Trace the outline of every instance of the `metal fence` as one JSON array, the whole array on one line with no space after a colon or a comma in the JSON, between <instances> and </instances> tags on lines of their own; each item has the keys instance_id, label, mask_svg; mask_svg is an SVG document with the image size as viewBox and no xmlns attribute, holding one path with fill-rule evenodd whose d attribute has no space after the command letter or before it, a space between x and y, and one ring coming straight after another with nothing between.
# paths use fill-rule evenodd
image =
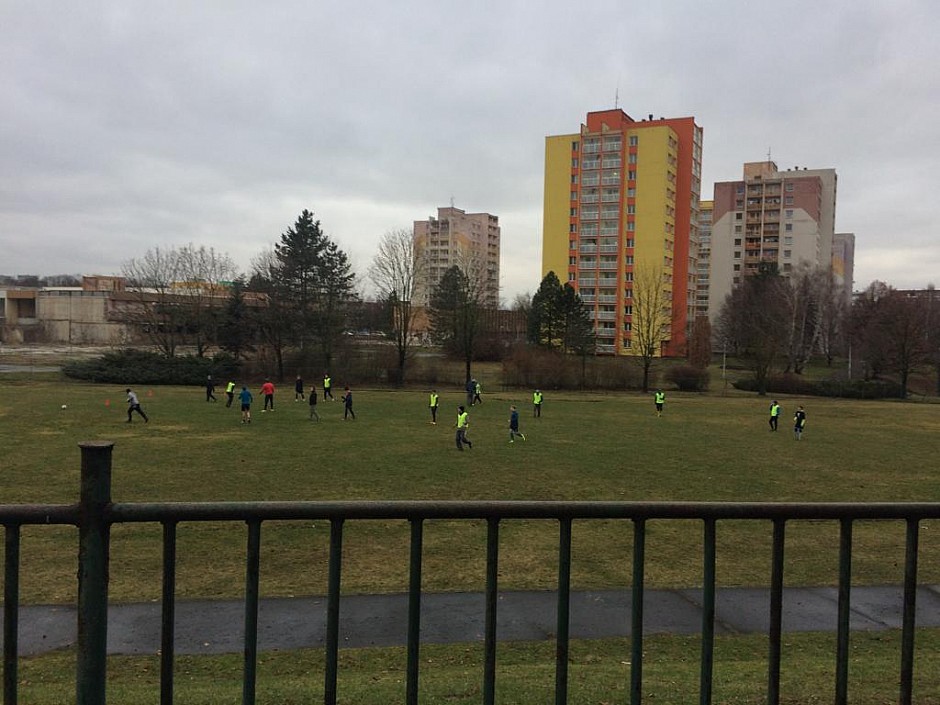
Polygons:
<instances>
[{"instance_id":1,"label":"metal fence","mask_svg":"<svg viewBox=\"0 0 940 705\"><path fill-rule=\"evenodd\" d=\"M496 696L497 604L500 521L514 519L556 520L559 528L556 650L555 655L555 704L568 702L569 627L572 521L579 520L625 519L634 525L631 606L630 704L637 705L643 700L643 624L646 522L655 519L700 520L703 527L703 600L699 703L712 703L715 626L716 563L716 523L720 520L766 520L772 527L767 703L779 704L785 534L788 521L837 520L840 525L838 605L835 683L835 703L848 703L849 632L853 522L860 520L893 520L906 522L906 538L900 666L899 703L912 703L919 521L940 518L940 503L759 503L488 501L117 503L111 502L111 442L81 443L82 461L80 503L73 505L0 505L0 522L5 526L5 551L3 691L5 705L17 704L20 530L23 525L75 525L79 528L77 696L78 705L102 705L106 702L107 614L110 528L114 523L161 523L163 531L163 565L160 688L161 704L168 705L174 701L174 651L176 532L179 522L236 521L247 524L247 539L244 631L243 704L255 703L258 629L261 528L265 521L329 520L330 535L323 703L336 703L343 530L345 521L395 519L410 522L410 549L406 676L406 704L418 703L423 529L425 520L483 520L487 521L484 654L482 699L485 705L493 705Z\"/></svg>"}]
</instances>

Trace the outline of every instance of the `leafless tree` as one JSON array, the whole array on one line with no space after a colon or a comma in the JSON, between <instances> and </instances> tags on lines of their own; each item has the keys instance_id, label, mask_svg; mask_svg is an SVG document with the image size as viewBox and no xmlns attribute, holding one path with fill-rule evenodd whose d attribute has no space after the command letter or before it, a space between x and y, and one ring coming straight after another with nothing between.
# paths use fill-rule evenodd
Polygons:
<instances>
[{"instance_id":1,"label":"leafless tree","mask_svg":"<svg viewBox=\"0 0 940 705\"><path fill-rule=\"evenodd\" d=\"M724 345L751 362L758 388L758 394L766 394L767 382L779 356L784 352L788 336L788 312L783 301L787 284L785 280L774 272L764 272L757 275L747 277L728 296L721 310L718 321L718 331Z\"/></svg>"},{"instance_id":2,"label":"leafless tree","mask_svg":"<svg viewBox=\"0 0 940 705\"><path fill-rule=\"evenodd\" d=\"M228 255L219 253L212 248L199 247L189 244L178 251L181 278L175 287L178 295L182 297L187 317L186 328L198 356L202 357L210 346L217 342L217 336L219 313L226 300L228 286L222 282L232 282L237 276L236 266Z\"/></svg>"},{"instance_id":3,"label":"leafless tree","mask_svg":"<svg viewBox=\"0 0 940 705\"><path fill-rule=\"evenodd\" d=\"M380 299L386 303L392 318L392 336L396 346L398 358L398 384L403 383L417 317L421 310L416 304L417 287L424 270L424 259L417 256L412 232L404 229L388 231L383 237L369 269L369 277L377 289Z\"/></svg>"},{"instance_id":4,"label":"leafless tree","mask_svg":"<svg viewBox=\"0 0 940 705\"><path fill-rule=\"evenodd\" d=\"M815 269L806 263L802 263L793 270L788 280L788 286L782 288L782 297L787 309L788 327L786 349L787 363L785 371L800 374L817 348L822 324L822 300L827 272L821 269Z\"/></svg>"},{"instance_id":5,"label":"leafless tree","mask_svg":"<svg viewBox=\"0 0 940 705\"><path fill-rule=\"evenodd\" d=\"M642 367L643 373L643 391L648 393L650 372L654 360L661 355L663 344L670 339L671 323L671 301L665 285L662 268L638 266L634 269L631 333L631 352Z\"/></svg>"},{"instance_id":6,"label":"leafless tree","mask_svg":"<svg viewBox=\"0 0 940 705\"><path fill-rule=\"evenodd\" d=\"M826 273L821 293L820 308L819 347L820 351L826 358L827 366L831 367L835 356L839 354L844 354L847 340L847 328L848 306L843 287L839 286L831 270Z\"/></svg>"},{"instance_id":7,"label":"leafless tree","mask_svg":"<svg viewBox=\"0 0 940 705\"><path fill-rule=\"evenodd\" d=\"M168 249L156 248L147 252L144 256L126 261L122 267L122 272L127 281L127 287L132 299L129 306L124 308L121 315L125 323L136 327L167 357L173 357L178 346L183 343L186 323L186 314L175 289L175 284L181 280L183 272L178 251L172 248Z\"/></svg>"}]
</instances>

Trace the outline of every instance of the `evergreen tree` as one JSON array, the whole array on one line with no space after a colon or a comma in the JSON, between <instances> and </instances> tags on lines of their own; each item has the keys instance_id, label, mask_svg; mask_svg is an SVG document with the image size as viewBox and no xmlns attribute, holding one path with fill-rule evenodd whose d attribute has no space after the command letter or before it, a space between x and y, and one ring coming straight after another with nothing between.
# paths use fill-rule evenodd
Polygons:
<instances>
[{"instance_id":1,"label":"evergreen tree","mask_svg":"<svg viewBox=\"0 0 940 705\"><path fill-rule=\"evenodd\" d=\"M432 293L430 304L430 318L434 337L448 353L464 358L467 381L471 376L471 365L481 326L482 298L482 290L459 266L455 265L444 272L438 285Z\"/></svg>"},{"instance_id":2,"label":"evergreen tree","mask_svg":"<svg viewBox=\"0 0 940 705\"><path fill-rule=\"evenodd\" d=\"M527 338L530 343L551 349L560 348L563 344L562 338L563 334L565 312L562 307L564 294L561 283L554 271L549 271L543 279L537 291L532 298L527 323Z\"/></svg>"}]
</instances>

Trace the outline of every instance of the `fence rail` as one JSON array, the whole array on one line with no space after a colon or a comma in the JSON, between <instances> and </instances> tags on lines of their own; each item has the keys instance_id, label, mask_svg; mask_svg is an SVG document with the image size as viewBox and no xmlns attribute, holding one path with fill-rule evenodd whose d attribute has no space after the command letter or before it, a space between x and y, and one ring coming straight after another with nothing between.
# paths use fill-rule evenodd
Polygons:
<instances>
[{"instance_id":1,"label":"fence rail","mask_svg":"<svg viewBox=\"0 0 940 705\"><path fill-rule=\"evenodd\" d=\"M223 521L244 522L247 527L243 684L243 704L255 703L258 626L261 530L265 521L326 520L330 522L327 610L323 703L337 702L337 688L343 524L351 520L403 520L410 523L410 541L406 680L406 704L418 703L423 529L426 520L483 520L487 521L483 704L495 703L499 540L500 521L516 519L539 519L559 522L555 704L567 704L572 521L622 519L634 524L631 605L631 666L630 703L637 705L643 700L643 622L646 527L648 520L683 519L703 522L703 600L699 703L712 703L716 574L717 521L730 520L768 520L772 527L767 703L780 703L781 630L786 524L791 521L836 520L840 525L835 703L847 704L853 522L860 520L893 520L906 522L906 535L899 702L912 703L919 522L940 519L940 503L788 503L489 501L115 503L111 502L111 442L82 443L81 497L77 505L0 505L0 522L5 526L5 551L3 692L6 705L16 705L17 689L20 529L27 525L76 525L79 530L78 650L75 700L81 705L104 705L106 699L107 596L110 526L120 523L160 523L163 529L163 574L161 634L161 704L173 703L176 534L179 522Z\"/></svg>"}]
</instances>

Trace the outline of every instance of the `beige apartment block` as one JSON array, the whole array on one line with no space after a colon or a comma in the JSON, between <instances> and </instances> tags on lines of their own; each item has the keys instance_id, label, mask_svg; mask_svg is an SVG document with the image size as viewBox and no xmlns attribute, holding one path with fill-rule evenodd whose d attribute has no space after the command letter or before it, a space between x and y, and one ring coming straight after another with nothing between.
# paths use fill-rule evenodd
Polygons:
<instances>
[{"instance_id":1,"label":"beige apartment block","mask_svg":"<svg viewBox=\"0 0 940 705\"><path fill-rule=\"evenodd\" d=\"M452 206L438 208L438 215L423 221L414 221L414 239L416 254L420 263L416 297L418 305L429 306L432 293L443 275L450 267L457 265L483 288L485 305L492 308L499 307L499 293L500 229L497 216L487 213L468 213Z\"/></svg>"},{"instance_id":2,"label":"beige apartment block","mask_svg":"<svg viewBox=\"0 0 940 705\"><path fill-rule=\"evenodd\" d=\"M837 178L835 169L810 169L798 167L781 171L773 161L744 163L743 180L715 183L709 260L708 315L714 325L728 294L747 275L756 274L762 265L773 264L784 277L795 267L803 263L813 266L831 267L835 229Z\"/></svg>"}]
</instances>

